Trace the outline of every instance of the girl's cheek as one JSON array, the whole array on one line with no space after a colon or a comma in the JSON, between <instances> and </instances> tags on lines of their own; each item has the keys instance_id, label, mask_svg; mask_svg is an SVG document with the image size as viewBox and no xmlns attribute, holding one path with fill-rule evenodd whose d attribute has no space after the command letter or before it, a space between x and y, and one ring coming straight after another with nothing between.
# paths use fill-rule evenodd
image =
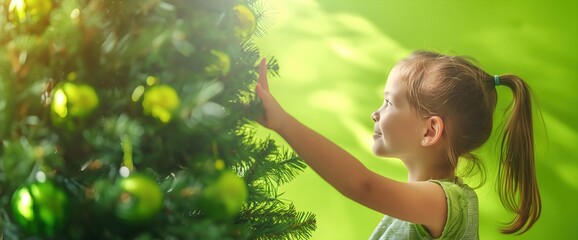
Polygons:
<instances>
[{"instance_id":1,"label":"girl's cheek","mask_svg":"<svg viewBox=\"0 0 578 240\"><path fill-rule=\"evenodd\" d=\"M405 145L409 143L415 138L415 133L411 130L413 129L413 125L411 119L404 118L400 116L397 118L391 119L392 121L388 123L388 130L390 130L390 137L394 139L399 142L400 145Z\"/></svg>"}]
</instances>

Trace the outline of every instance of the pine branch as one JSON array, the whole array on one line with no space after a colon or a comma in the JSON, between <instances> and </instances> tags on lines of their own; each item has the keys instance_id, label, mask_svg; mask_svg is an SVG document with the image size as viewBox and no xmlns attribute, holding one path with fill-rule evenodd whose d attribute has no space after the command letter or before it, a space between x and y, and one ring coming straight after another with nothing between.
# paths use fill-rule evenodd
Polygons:
<instances>
[{"instance_id":1,"label":"pine branch","mask_svg":"<svg viewBox=\"0 0 578 240\"><path fill-rule=\"evenodd\" d=\"M255 10L255 14L257 21L257 25L254 33L256 37L262 37L266 35L267 29L274 25L276 22L273 17L275 12L274 13L274 8L268 5L267 1L263 0L258 0L256 1L250 1L249 5Z\"/></svg>"},{"instance_id":2,"label":"pine branch","mask_svg":"<svg viewBox=\"0 0 578 240\"><path fill-rule=\"evenodd\" d=\"M273 186L271 187L282 185L289 182L297 176L299 172L305 169L306 165L294 152L288 150L284 150L278 147L273 140L269 139L262 140L255 138L255 130L249 126L239 129L238 134L244 137L241 144L249 147L252 150L245 156L240 156L240 160L239 172L243 172L246 182L250 184L258 180L264 181ZM246 157L251 161L242 161Z\"/></svg>"},{"instance_id":3,"label":"pine branch","mask_svg":"<svg viewBox=\"0 0 578 240\"><path fill-rule=\"evenodd\" d=\"M270 201L261 203L250 204L246 210L241 213L241 218L248 218L244 219L253 230L255 234L251 237L254 239L304 239L311 237L311 232L315 230L316 226L315 215L307 212L297 212L292 204L287 205L277 201Z\"/></svg>"}]
</instances>

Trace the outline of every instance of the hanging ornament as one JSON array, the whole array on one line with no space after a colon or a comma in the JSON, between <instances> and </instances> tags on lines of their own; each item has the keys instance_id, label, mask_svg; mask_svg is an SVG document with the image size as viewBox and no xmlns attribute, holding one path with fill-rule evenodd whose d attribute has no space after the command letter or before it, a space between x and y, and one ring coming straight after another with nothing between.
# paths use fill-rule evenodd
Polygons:
<instances>
[{"instance_id":1,"label":"hanging ornament","mask_svg":"<svg viewBox=\"0 0 578 240\"><path fill-rule=\"evenodd\" d=\"M9 20L16 24L26 23L27 22L33 24L43 21L48 21L48 16L52 10L53 6L52 0L10 0L8 7L8 16Z\"/></svg>"},{"instance_id":2,"label":"hanging ornament","mask_svg":"<svg viewBox=\"0 0 578 240\"><path fill-rule=\"evenodd\" d=\"M245 5L239 4L233 7L234 16L235 15L236 23L234 29L235 34L240 40L245 41L249 39L255 31L256 27L256 19L255 15L251 9Z\"/></svg>"},{"instance_id":3,"label":"hanging ornament","mask_svg":"<svg viewBox=\"0 0 578 240\"><path fill-rule=\"evenodd\" d=\"M163 197L159 185L151 178L146 175L135 173L134 173L118 181L118 186L121 190L115 209L115 213L118 218L132 224L140 224L145 223L157 215L161 209L163 202Z\"/></svg>"},{"instance_id":4,"label":"hanging ornament","mask_svg":"<svg viewBox=\"0 0 578 240\"><path fill-rule=\"evenodd\" d=\"M236 216L240 211L248 196L247 186L244 180L231 171L224 170L215 182L205 188L202 194L202 208L208 215L216 219L230 219Z\"/></svg>"},{"instance_id":5,"label":"hanging ornament","mask_svg":"<svg viewBox=\"0 0 578 240\"><path fill-rule=\"evenodd\" d=\"M213 77L227 76L230 71L231 67L231 61L229 56L227 53L217 50L211 50L210 52L209 63L205 68L205 70L208 76Z\"/></svg>"},{"instance_id":6,"label":"hanging ornament","mask_svg":"<svg viewBox=\"0 0 578 240\"><path fill-rule=\"evenodd\" d=\"M62 227L66 221L67 207L68 198L64 191L57 187L49 181L45 181L22 186L16 190L12 198L12 208L13 214L17 223L20 228L33 235L52 236Z\"/></svg>"},{"instance_id":7,"label":"hanging ornament","mask_svg":"<svg viewBox=\"0 0 578 240\"><path fill-rule=\"evenodd\" d=\"M98 107L99 103L99 99L94 88L86 84L78 84L67 81L55 88L53 97L51 103L51 116L56 125L72 119L84 119Z\"/></svg>"},{"instance_id":8,"label":"hanging ornament","mask_svg":"<svg viewBox=\"0 0 578 240\"><path fill-rule=\"evenodd\" d=\"M165 85L158 85L152 87L145 92L142 103L143 108L145 114L150 115L155 118L164 123L168 123L172 119L174 111L179 107L180 103L179 97L177 93L171 86Z\"/></svg>"}]
</instances>

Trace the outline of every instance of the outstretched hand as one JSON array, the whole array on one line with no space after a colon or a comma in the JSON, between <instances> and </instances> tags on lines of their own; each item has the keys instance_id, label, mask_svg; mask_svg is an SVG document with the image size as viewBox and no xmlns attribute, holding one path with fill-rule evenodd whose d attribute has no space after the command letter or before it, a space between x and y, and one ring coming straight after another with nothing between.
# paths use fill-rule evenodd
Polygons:
<instances>
[{"instance_id":1,"label":"outstretched hand","mask_svg":"<svg viewBox=\"0 0 578 240\"><path fill-rule=\"evenodd\" d=\"M264 110L263 116L257 120L260 124L275 131L279 131L288 115L276 100L271 94L269 90L267 75L267 63L265 58L263 58L260 63L258 70L259 76L257 85L255 90L257 95L262 102Z\"/></svg>"}]
</instances>

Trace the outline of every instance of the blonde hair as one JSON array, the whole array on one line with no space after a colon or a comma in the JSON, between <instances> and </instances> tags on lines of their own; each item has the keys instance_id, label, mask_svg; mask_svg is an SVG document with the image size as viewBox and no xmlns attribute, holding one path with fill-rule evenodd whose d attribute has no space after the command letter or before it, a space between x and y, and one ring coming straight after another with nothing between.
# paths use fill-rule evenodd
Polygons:
<instances>
[{"instance_id":1,"label":"blonde hair","mask_svg":"<svg viewBox=\"0 0 578 240\"><path fill-rule=\"evenodd\" d=\"M466 159L470 164L469 173L476 171L482 174L482 185L485 180L485 169L481 160L473 151L483 145L489 138L492 131L493 115L497 101L496 84L493 77L464 57L444 55L425 51L416 51L396 66L401 80L406 84L408 91L408 100L421 116L440 116L445 123L444 136L448 140L447 159L455 169L459 159ZM541 211L541 201L534 167L534 147L531 100L529 87L523 80L513 74L499 76L500 84L512 90L514 100L509 109L509 116L503 132L501 143L497 185L501 202L506 209L516 214L513 220L502 228L501 232L507 234L526 232L539 218Z\"/></svg>"}]
</instances>

